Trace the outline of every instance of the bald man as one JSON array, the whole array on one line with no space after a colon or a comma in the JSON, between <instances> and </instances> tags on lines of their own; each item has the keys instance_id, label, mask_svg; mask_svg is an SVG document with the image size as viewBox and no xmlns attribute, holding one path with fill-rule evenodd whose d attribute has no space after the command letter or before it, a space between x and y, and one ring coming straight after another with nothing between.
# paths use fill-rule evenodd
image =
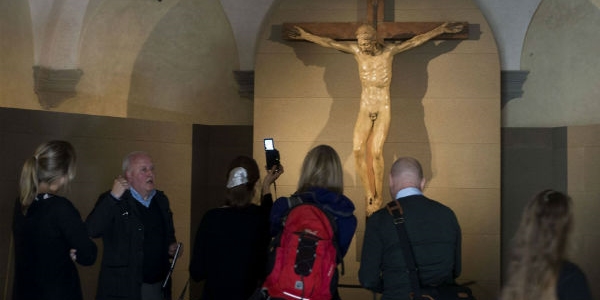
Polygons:
<instances>
[{"instance_id":1,"label":"bald man","mask_svg":"<svg viewBox=\"0 0 600 300\"><path fill-rule=\"evenodd\" d=\"M419 161L410 157L404 157L396 160L392 166L389 178L390 193L395 201L399 201L404 211L405 226L414 254L419 273L420 282L422 286L437 286L445 284L453 284L456 278L460 275L461 267L461 231L456 217L453 211L446 206L423 195L423 191L426 181ZM392 217L387 210L383 208L374 213L367 221L363 245L361 263L359 273L359 279L363 287L382 294L381 300L402 299L408 299L411 291L407 269L396 228Z\"/></svg>"}]
</instances>

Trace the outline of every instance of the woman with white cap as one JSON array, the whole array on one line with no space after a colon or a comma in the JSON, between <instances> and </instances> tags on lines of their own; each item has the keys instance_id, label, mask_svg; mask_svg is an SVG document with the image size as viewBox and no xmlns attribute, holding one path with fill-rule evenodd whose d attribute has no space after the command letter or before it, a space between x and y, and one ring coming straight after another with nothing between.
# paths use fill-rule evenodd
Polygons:
<instances>
[{"instance_id":1,"label":"woman with white cap","mask_svg":"<svg viewBox=\"0 0 600 300\"><path fill-rule=\"evenodd\" d=\"M201 299L226 299L230 300L247 299L262 281L266 275L267 248L270 240L269 231L269 216L273 201L269 186L283 173L283 167L279 165L268 171L263 182L261 192L261 206L251 203L256 191L255 186L259 178L259 169L255 160L246 156L239 156L232 161L228 169L224 206L210 210L204 215L197 231L190 267L190 275L196 281L205 280Z\"/></svg>"}]
</instances>

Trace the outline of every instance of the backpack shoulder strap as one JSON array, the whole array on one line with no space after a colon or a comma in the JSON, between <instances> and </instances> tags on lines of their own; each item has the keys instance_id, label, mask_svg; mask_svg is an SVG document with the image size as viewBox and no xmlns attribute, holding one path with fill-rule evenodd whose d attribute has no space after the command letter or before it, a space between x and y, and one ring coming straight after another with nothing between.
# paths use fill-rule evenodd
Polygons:
<instances>
[{"instance_id":1,"label":"backpack shoulder strap","mask_svg":"<svg viewBox=\"0 0 600 300\"><path fill-rule=\"evenodd\" d=\"M413 293L417 296L421 296L420 286L418 274L418 268L414 260L414 256L408 235L406 231L406 227L404 225L405 220L403 214L403 208L397 199L388 203L386 207L389 213L393 218L393 222L397 232L400 242L400 244L407 268L411 286Z\"/></svg>"},{"instance_id":2,"label":"backpack shoulder strap","mask_svg":"<svg viewBox=\"0 0 600 300\"><path fill-rule=\"evenodd\" d=\"M302 200L299 196L295 195L291 195L290 197L287 197L287 200L289 209L290 209L304 202Z\"/></svg>"}]
</instances>

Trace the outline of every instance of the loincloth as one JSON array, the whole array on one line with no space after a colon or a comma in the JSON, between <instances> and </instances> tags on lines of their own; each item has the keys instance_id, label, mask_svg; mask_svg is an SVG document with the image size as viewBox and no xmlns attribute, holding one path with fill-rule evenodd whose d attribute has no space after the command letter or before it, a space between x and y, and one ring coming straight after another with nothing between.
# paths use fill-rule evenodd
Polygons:
<instances>
[{"instance_id":1,"label":"loincloth","mask_svg":"<svg viewBox=\"0 0 600 300\"><path fill-rule=\"evenodd\" d=\"M377 117L378 117L378 113L376 112L370 112L369 115L369 117L373 122L376 121Z\"/></svg>"}]
</instances>

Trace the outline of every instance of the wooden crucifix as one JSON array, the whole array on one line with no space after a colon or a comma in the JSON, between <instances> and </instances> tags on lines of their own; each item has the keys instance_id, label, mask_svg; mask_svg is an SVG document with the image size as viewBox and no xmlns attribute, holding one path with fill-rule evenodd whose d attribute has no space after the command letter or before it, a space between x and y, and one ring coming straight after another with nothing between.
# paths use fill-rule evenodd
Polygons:
<instances>
[{"instance_id":1,"label":"wooden crucifix","mask_svg":"<svg viewBox=\"0 0 600 300\"><path fill-rule=\"evenodd\" d=\"M345 53L353 54L358 64L359 75L362 87L359 114L355 125L353 139L353 152L357 170L366 193L366 213L368 217L382 206L383 198L382 192L384 174L383 147L388 133L390 122L390 88L394 55L416 47L432 39L469 39L468 22L383 22L384 0L367 0L367 23L352 22L348 23L283 23L283 38L289 40L306 40L324 47L336 49Z\"/></svg>"}]
</instances>

